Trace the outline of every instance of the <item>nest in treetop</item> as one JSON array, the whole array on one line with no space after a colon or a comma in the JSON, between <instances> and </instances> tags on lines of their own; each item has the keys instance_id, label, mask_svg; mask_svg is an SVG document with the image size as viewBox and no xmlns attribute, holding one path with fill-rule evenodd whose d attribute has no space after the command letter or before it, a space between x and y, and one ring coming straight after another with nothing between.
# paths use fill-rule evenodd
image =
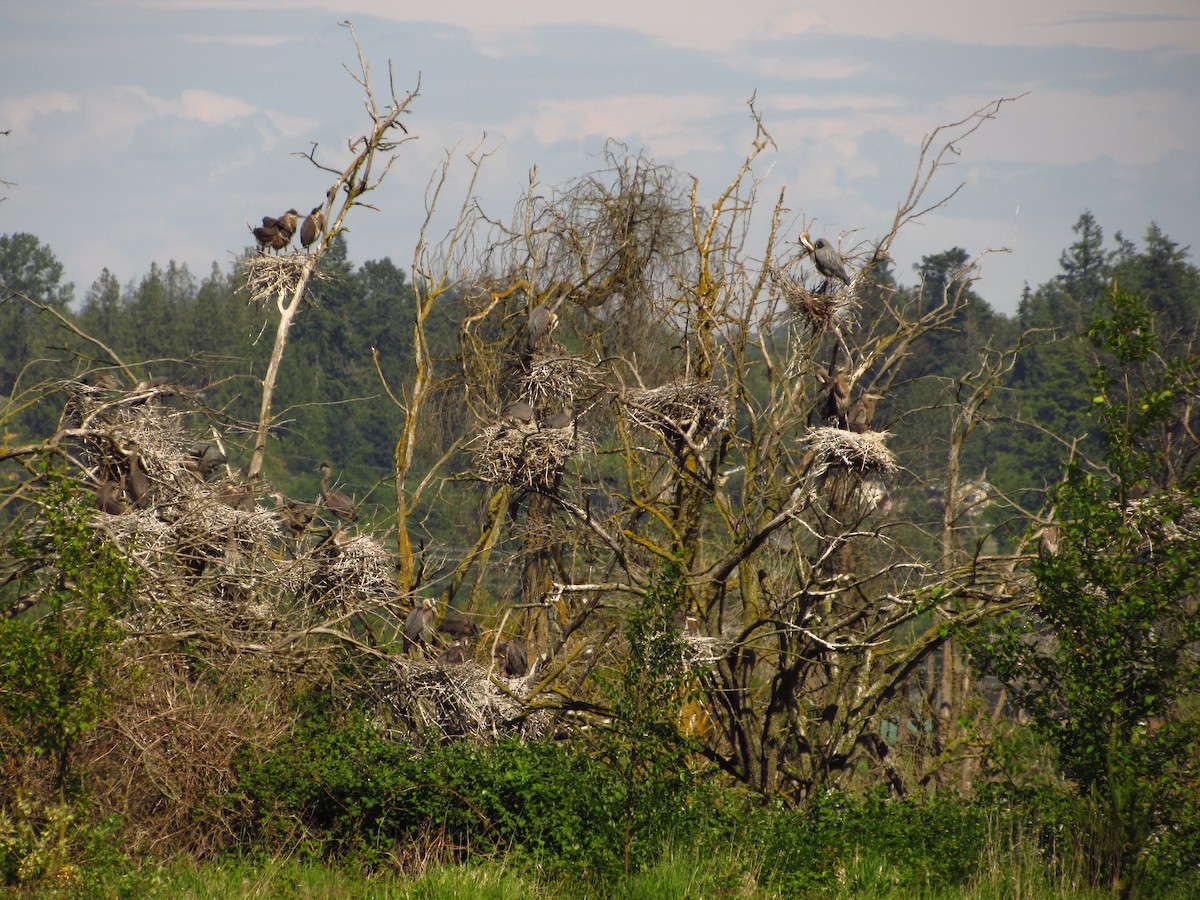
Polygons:
<instances>
[{"instance_id":1,"label":"nest in treetop","mask_svg":"<svg viewBox=\"0 0 1200 900\"><path fill-rule=\"evenodd\" d=\"M850 285L841 285L837 291L832 293L816 293L809 291L801 280L793 278L777 268L771 268L772 281L780 292L792 317L801 326L808 329L812 335L819 336L834 324L842 324L852 320L859 307L853 280Z\"/></svg>"},{"instance_id":2,"label":"nest in treetop","mask_svg":"<svg viewBox=\"0 0 1200 900\"><path fill-rule=\"evenodd\" d=\"M586 393L593 393L600 384L596 365L589 361L568 355L537 352L530 358L527 372L524 377L521 393L534 408L555 407L565 398L574 398Z\"/></svg>"},{"instance_id":3,"label":"nest in treetop","mask_svg":"<svg viewBox=\"0 0 1200 900\"><path fill-rule=\"evenodd\" d=\"M553 489L568 459L590 446L585 436L581 434L576 426L543 430L533 423L522 425L503 423L489 426L472 442L476 448L475 473L482 481L543 489Z\"/></svg>"},{"instance_id":4,"label":"nest in treetop","mask_svg":"<svg viewBox=\"0 0 1200 900\"><path fill-rule=\"evenodd\" d=\"M658 432L668 439L685 434L691 443L701 447L713 435L727 428L733 420L734 406L725 389L714 382L695 382L677 381L651 389L635 389L625 392L621 399L626 417L636 425Z\"/></svg>"},{"instance_id":5,"label":"nest in treetop","mask_svg":"<svg viewBox=\"0 0 1200 900\"><path fill-rule=\"evenodd\" d=\"M816 479L835 472L854 472L864 475L888 476L899 470L896 459L886 444L887 432L868 431L860 434L833 427L822 427L810 430L807 438L809 447L814 456L811 474Z\"/></svg>"},{"instance_id":6,"label":"nest in treetop","mask_svg":"<svg viewBox=\"0 0 1200 900\"><path fill-rule=\"evenodd\" d=\"M243 257L242 261L246 275L246 287L253 302L261 304L281 296L289 296L294 292L307 271L311 270L310 279L319 279L329 277L315 269L316 257L306 253L297 252L283 255L272 255L260 254Z\"/></svg>"}]
</instances>

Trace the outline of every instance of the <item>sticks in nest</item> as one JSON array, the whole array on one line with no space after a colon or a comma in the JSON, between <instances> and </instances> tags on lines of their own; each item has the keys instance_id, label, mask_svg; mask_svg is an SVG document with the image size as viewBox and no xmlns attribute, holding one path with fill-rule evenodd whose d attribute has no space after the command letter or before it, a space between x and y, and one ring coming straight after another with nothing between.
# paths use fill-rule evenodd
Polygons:
<instances>
[{"instance_id":1,"label":"sticks in nest","mask_svg":"<svg viewBox=\"0 0 1200 900\"><path fill-rule=\"evenodd\" d=\"M695 382L677 381L651 389L635 389L627 391L622 398L625 414L636 425L659 432L665 437L684 436L693 444L702 448L710 437L728 427L733 419L734 407L724 388L713 382Z\"/></svg>"}]
</instances>

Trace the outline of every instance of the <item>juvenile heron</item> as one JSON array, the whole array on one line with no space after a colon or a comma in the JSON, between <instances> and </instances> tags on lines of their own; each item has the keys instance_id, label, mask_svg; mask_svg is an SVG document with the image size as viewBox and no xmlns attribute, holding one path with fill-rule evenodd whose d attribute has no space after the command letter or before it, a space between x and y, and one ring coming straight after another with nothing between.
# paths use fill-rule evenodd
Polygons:
<instances>
[{"instance_id":1,"label":"juvenile heron","mask_svg":"<svg viewBox=\"0 0 1200 900\"><path fill-rule=\"evenodd\" d=\"M305 218L301 227L300 238L302 246L306 249L316 241L325 228L325 218L322 211L322 207L318 206L311 211L309 215Z\"/></svg>"},{"instance_id":2,"label":"juvenile heron","mask_svg":"<svg viewBox=\"0 0 1200 900\"><path fill-rule=\"evenodd\" d=\"M276 220L277 229L284 240L284 247L291 241L299 225L299 212L292 207L282 216Z\"/></svg>"},{"instance_id":3,"label":"juvenile heron","mask_svg":"<svg viewBox=\"0 0 1200 900\"><path fill-rule=\"evenodd\" d=\"M883 399L881 395L866 393L856 400L849 410L847 417L847 427L851 432L861 434L872 430L872 421L878 400Z\"/></svg>"},{"instance_id":4,"label":"juvenile heron","mask_svg":"<svg viewBox=\"0 0 1200 900\"><path fill-rule=\"evenodd\" d=\"M816 407L817 413L826 420L835 420L840 427L844 427L849 406L849 389L844 372L840 371L835 364L832 372L818 365L816 372L820 386L818 391Z\"/></svg>"},{"instance_id":5,"label":"juvenile heron","mask_svg":"<svg viewBox=\"0 0 1200 900\"><path fill-rule=\"evenodd\" d=\"M480 628L470 615L462 613L449 613L443 620L438 629L442 633L456 640L465 640L477 637L482 633Z\"/></svg>"},{"instance_id":6,"label":"juvenile heron","mask_svg":"<svg viewBox=\"0 0 1200 900\"><path fill-rule=\"evenodd\" d=\"M276 504L276 515L287 530L296 538L304 533L316 518L319 508L314 504L303 501L288 499L280 491L273 494Z\"/></svg>"},{"instance_id":7,"label":"juvenile heron","mask_svg":"<svg viewBox=\"0 0 1200 900\"><path fill-rule=\"evenodd\" d=\"M559 430L571 427L574 421L573 411L569 408L550 415L539 422L539 428L543 430Z\"/></svg>"},{"instance_id":8,"label":"juvenile heron","mask_svg":"<svg viewBox=\"0 0 1200 900\"><path fill-rule=\"evenodd\" d=\"M129 468L128 491L136 506L140 508L144 507L146 498L149 494L150 484L149 477L141 465L140 454L136 446L129 451L128 462Z\"/></svg>"},{"instance_id":9,"label":"juvenile heron","mask_svg":"<svg viewBox=\"0 0 1200 900\"><path fill-rule=\"evenodd\" d=\"M327 509L338 519L352 522L357 520L357 513L354 503L343 493L329 486L332 469L329 463L325 461L319 468L322 475L321 486L321 495Z\"/></svg>"},{"instance_id":10,"label":"juvenile heron","mask_svg":"<svg viewBox=\"0 0 1200 900\"><path fill-rule=\"evenodd\" d=\"M227 462L227 457L216 444L209 442L198 442L189 447L189 454L193 459L185 463L185 467L192 468L203 476L209 475L221 464Z\"/></svg>"},{"instance_id":11,"label":"juvenile heron","mask_svg":"<svg viewBox=\"0 0 1200 900\"><path fill-rule=\"evenodd\" d=\"M95 491L97 507L100 511L110 515L117 515L124 512L127 508L122 498L124 491L124 478L122 475L120 479L116 481L106 478L99 480Z\"/></svg>"},{"instance_id":12,"label":"juvenile heron","mask_svg":"<svg viewBox=\"0 0 1200 900\"><path fill-rule=\"evenodd\" d=\"M290 239L290 235L285 239L279 225L279 220L269 216L264 216L260 227L250 228L261 251L272 250L278 251L284 249Z\"/></svg>"},{"instance_id":13,"label":"juvenile heron","mask_svg":"<svg viewBox=\"0 0 1200 900\"><path fill-rule=\"evenodd\" d=\"M436 623L436 609L432 599L426 598L422 603L411 611L406 618L403 629L405 652L410 655L418 646L424 648L431 644L437 632Z\"/></svg>"},{"instance_id":14,"label":"juvenile heron","mask_svg":"<svg viewBox=\"0 0 1200 900\"><path fill-rule=\"evenodd\" d=\"M558 324L558 315L551 310L547 304L543 304L532 309L529 313L527 329L527 350L531 353L541 349L545 340Z\"/></svg>"},{"instance_id":15,"label":"juvenile heron","mask_svg":"<svg viewBox=\"0 0 1200 900\"><path fill-rule=\"evenodd\" d=\"M525 643L518 637L514 637L506 641L500 641L495 648L494 657L496 661L502 668L507 677L524 677L528 671L528 657Z\"/></svg>"},{"instance_id":16,"label":"juvenile heron","mask_svg":"<svg viewBox=\"0 0 1200 900\"><path fill-rule=\"evenodd\" d=\"M799 237L799 242L812 254L817 270L825 279L825 288L834 279L839 280L844 284L849 284L850 280L840 256L837 251L822 238L812 241L807 231L803 231Z\"/></svg>"}]
</instances>

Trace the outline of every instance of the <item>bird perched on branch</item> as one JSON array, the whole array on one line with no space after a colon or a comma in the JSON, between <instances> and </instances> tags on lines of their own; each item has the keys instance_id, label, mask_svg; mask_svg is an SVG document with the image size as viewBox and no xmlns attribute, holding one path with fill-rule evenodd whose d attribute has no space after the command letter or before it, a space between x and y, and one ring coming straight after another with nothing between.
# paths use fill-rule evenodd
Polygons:
<instances>
[{"instance_id":1,"label":"bird perched on branch","mask_svg":"<svg viewBox=\"0 0 1200 900\"><path fill-rule=\"evenodd\" d=\"M318 468L322 475L321 486L321 495L327 509L338 519L352 522L357 520L357 513L354 503L343 493L329 486L332 469L329 463L325 462Z\"/></svg>"},{"instance_id":2,"label":"bird perched on branch","mask_svg":"<svg viewBox=\"0 0 1200 900\"><path fill-rule=\"evenodd\" d=\"M825 279L821 291L827 290L832 280L839 280L844 284L849 284L850 280L840 256L837 251L822 238L812 241L807 231L803 231L799 237L799 242L812 254L816 268Z\"/></svg>"},{"instance_id":3,"label":"bird perched on branch","mask_svg":"<svg viewBox=\"0 0 1200 900\"><path fill-rule=\"evenodd\" d=\"M325 228L325 219L321 206L313 208L313 209L303 222L300 233L301 245L307 250L318 238Z\"/></svg>"},{"instance_id":4,"label":"bird perched on branch","mask_svg":"<svg viewBox=\"0 0 1200 900\"><path fill-rule=\"evenodd\" d=\"M836 421L839 427L845 427L847 412L850 406L849 395L849 387L844 373L835 365L831 371L818 365L816 372L819 383L816 406L817 413L826 420Z\"/></svg>"}]
</instances>

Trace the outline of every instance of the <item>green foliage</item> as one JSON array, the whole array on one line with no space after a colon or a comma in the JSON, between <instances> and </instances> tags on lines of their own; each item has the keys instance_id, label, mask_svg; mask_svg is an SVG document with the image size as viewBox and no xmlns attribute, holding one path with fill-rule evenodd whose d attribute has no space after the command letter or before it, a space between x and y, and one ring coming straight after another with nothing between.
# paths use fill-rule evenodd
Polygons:
<instances>
[{"instance_id":1,"label":"green foliage","mask_svg":"<svg viewBox=\"0 0 1200 900\"><path fill-rule=\"evenodd\" d=\"M560 745L503 742L491 748L464 743L418 749L380 737L361 714L351 712L342 720L325 711L312 717L270 751L247 750L239 762L239 801L243 810L245 837L267 851L294 850L308 856L353 860L370 865L378 864L395 845L439 834L450 845L484 857L513 847L552 871L611 871L619 859L619 816L612 799L618 792L604 768L583 754Z\"/></svg>"},{"instance_id":2,"label":"green foliage","mask_svg":"<svg viewBox=\"0 0 1200 900\"><path fill-rule=\"evenodd\" d=\"M28 533L16 532L5 549L26 574L18 581L19 595L37 600L23 616L0 621L0 680L6 688L0 695L0 709L11 724L20 729L31 750L56 757L58 785L66 781L70 754L79 737L103 715L107 705L113 651L122 634L114 618L134 592L134 570L110 542L97 540L88 523L94 512L68 479L47 464L43 470L45 488L39 499L41 513Z\"/></svg>"},{"instance_id":3,"label":"green foliage","mask_svg":"<svg viewBox=\"0 0 1200 900\"><path fill-rule=\"evenodd\" d=\"M1195 388L1186 367L1158 364L1156 335L1151 314L1137 297L1113 290L1108 315L1094 322L1088 334L1104 355L1092 378L1093 407L1106 441L1105 461L1111 476L1103 478L1072 464L1056 493L1058 545L1032 566L1038 592L1033 617L1015 616L986 641L984 656L1056 751L1063 770L1079 787L1077 823L1086 844L1094 848L1097 875L1132 890L1163 868L1183 864L1187 859L1160 859L1164 834L1199 824L1181 792L1194 787L1195 719L1180 719L1180 701L1198 686L1200 633L1195 604L1200 592L1200 506L1187 492L1155 490L1173 477L1191 477L1170 465L1171 449L1158 439L1177 417L1179 399Z\"/></svg>"}]
</instances>

